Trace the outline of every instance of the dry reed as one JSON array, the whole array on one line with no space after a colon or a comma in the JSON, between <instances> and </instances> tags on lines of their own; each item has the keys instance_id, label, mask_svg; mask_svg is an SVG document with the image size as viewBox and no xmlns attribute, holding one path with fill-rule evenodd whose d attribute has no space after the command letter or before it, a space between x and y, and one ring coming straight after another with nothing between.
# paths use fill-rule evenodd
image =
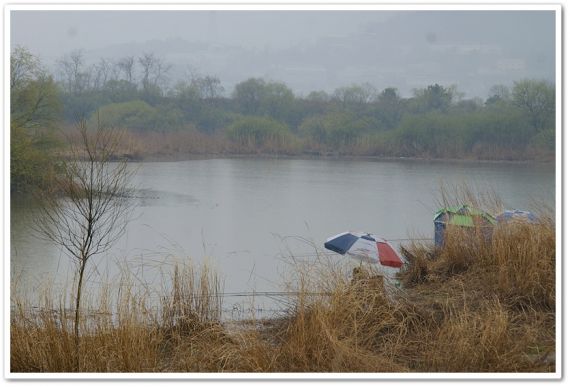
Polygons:
<instances>
[{"instance_id":1,"label":"dry reed","mask_svg":"<svg viewBox=\"0 0 570 387\"><path fill-rule=\"evenodd\" d=\"M221 287L216 275L210 268L179 267L174 269L169 288L164 290L157 308L146 294L126 285L114 299L108 288L94 297L94 312L85 314L82 324L80 372L468 372L555 372L555 232L553 220L543 216L539 224L516 224L497 227L491 239L473 237L473 233L453 232L442 250L416 241L405 248L410 263L401 276L404 290L387 296L379 273L365 266L351 277L345 269L318 259L306 265L296 260L288 285L298 294L293 307L281 318L236 330L220 319ZM38 310L20 300L12 300L10 365L12 372L71 372L73 368L73 341L69 310L63 307L65 299L55 304L46 296Z\"/></svg>"}]
</instances>

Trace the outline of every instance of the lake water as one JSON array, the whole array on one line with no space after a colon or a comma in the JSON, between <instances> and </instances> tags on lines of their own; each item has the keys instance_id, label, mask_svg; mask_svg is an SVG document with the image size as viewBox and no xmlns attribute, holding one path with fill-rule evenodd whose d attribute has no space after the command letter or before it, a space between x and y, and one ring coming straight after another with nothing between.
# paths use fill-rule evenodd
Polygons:
<instances>
[{"instance_id":1,"label":"lake water","mask_svg":"<svg viewBox=\"0 0 570 387\"><path fill-rule=\"evenodd\" d=\"M210 261L225 283L223 289L225 293L280 291L288 269L287 258L292 255L305 260L315 259L315 247L321 249L326 238L347 230L372 232L398 244L400 239L433 237L433 214L438 208L440 186L467 184L480 190L496 192L507 207L526 209L539 200L555 208L555 169L553 164L474 163L468 162L384 161L262 159L213 159L175 162L138 163L135 181L137 206L125 234L110 251L94 259L88 282L94 285L103 278L113 277L118 271L116 262L127 262L139 278L149 283L165 281L161 275L172 262L190 257L195 262ZM54 246L35 237L30 227L38 215L32 203L13 202L11 213L11 277L19 290L32 291L48 278L60 283L72 277L73 269L68 258ZM329 259L340 261L348 259L332 254Z\"/></svg>"}]
</instances>

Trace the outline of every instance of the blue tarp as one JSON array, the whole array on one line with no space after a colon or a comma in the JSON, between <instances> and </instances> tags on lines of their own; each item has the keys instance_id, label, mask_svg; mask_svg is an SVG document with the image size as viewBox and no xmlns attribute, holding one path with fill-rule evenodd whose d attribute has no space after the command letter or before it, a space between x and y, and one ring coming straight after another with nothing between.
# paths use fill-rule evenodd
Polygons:
<instances>
[{"instance_id":1,"label":"blue tarp","mask_svg":"<svg viewBox=\"0 0 570 387\"><path fill-rule=\"evenodd\" d=\"M507 210L502 213L496 216L497 221L501 223L508 223L512 221L521 221L526 222L532 224L536 224L539 220L537 216L533 213L529 211L519 210Z\"/></svg>"}]
</instances>

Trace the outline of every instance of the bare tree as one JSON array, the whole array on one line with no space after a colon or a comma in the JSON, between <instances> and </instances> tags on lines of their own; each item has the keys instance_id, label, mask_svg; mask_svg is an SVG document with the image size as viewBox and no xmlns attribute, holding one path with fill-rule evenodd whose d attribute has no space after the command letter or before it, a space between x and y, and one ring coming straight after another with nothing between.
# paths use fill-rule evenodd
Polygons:
<instances>
[{"instance_id":1,"label":"bare tree","mask_svg":"<svg viewBox=\"0 0 570 387\"><path fill-rule=\"evenodd\" d=\"M105 86L111 75L112 68L112 64L108 59L101 58L98 63L93 66L92 74L94 74L93 81L93 89L98 90Z\"/></svg>"},{"instance_id":2,"label":"bare tree","mask_svg":"<svg viewBox=\"0 0 570 387\"><path fill-rule=\"evenodd\" d=\"M141 80L143 89L159 87L162 82L166 80L166 73L170 70L172 66L168 64L158 57L152 53L144 53L138 60L142 70L142 78Z\"/></svg>"},{"instance_id":3,"label":"bare tree","mask_svg":"<svg viewBox=\"0 0 570 387\"><path fill-rule=\"evenodd\" d=\"M195 87L199 93L201 98L207 101L211 102L218 98L222 96L224 89L219 78L212 76L197 76L192 78L192 81L191 85Z\"/></svg>"},{"instance_id":4,"label":"bare tree","mask_svg":"<svg viewBox=\"0 0 570 387\"><path fill-rule=\"evenodd\" d=\"M133 80L134 68L135 60L133 56L128 56L119 60L117 63L118 68L124 73L126 81L127 80L130 84Z\"/></svg>"},{"instance_id":5,"label":"bare tree","mask_svg":"<svg viewBox=\"0 0 570 387\"><path fill-rule=\"evenodd\" d=\"M75 295L75 315L74 324L75 346L78 355L80 349L79 328L81 301L85 270L92 257L108 250L124 233L133 204L130 199L132 190L130 183L133 172L127 167L127 161L115 161L121 141L122 132L114 129L102 128L98 121L96 130L88 130L86 120L81 120L77 125L77 132L73 138L69 137L70 149L69 160L64 163L54 185L54 191L42 197L41 216L36 225L36 230L48 240L62 247L67 254L76 265L77 281ZM77 368L79 371L79 355L77 357Z\"/></svg>"},{"instance_id":6,"label":"bare tree","mask_svg":"<svg viewBox=\"0 0 570 387\"><path fill-rule=\"evenodd\" d=\"M80 50L75 50L58 60L59 72L68 93L77 95L81 93L89 87L91 75L87 68L85 70L85 62L83 52Z\"/></svg>"},{"instance_id":7,"label":"bare tree","mask_svg":"<svg viewBox=\"0 0 570 387\"><path fill-rule=\"evenodd\" d=\"M154 70L154 77L153 79L154 85L163 88L165 87L165 83L168 81L167 74L173 66L158 58L155 63Z\"/></svg>"},{"instance_id":8,"label":"bare tree","mask_svg":"<svg viewBox=\"0 0 570 387\"><path fill-rule=\"evenodd\" d=\"M149 86L150 82L151 74L156 58L153 53L145 53L140 57L139 56L138 61L141 66L142 72L142 78L141 80L142 84L144 90Z\"/></svg>"}]
</instances>

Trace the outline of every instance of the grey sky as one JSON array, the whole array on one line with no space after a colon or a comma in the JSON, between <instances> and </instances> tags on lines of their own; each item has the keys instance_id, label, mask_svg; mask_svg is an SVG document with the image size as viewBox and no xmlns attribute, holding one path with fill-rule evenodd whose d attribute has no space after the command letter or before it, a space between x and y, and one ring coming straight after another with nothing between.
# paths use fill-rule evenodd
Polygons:
<instances>
[{"instance_id":1,"label":"grey sky","mask_svg":"<svg viewBox=\"0 0 570 387\"><path fill-rule=\"evenodd\" d=\"M11 45L25 45L53 69L58 58L75 49L81 49L90 63L103 57L117 59L123 56L153 52L173 65L170 75L171 82L184 76L190 68L200 73L218 76L228 91L237 83L253 76L285 82L298 94L305 94L313 90L331 91L340 86L368 82L378 88L397 87L402 95L409 95L413 89L436 83L447 85L455 84L468 97L478 96L485 98L490 87L496 84L512 85L513 81L525 78L555 80L555 13L551 11L426 11L391 12L383 11L84 11L13 11L11 18Z\"/></svg>"}]
</instances>

